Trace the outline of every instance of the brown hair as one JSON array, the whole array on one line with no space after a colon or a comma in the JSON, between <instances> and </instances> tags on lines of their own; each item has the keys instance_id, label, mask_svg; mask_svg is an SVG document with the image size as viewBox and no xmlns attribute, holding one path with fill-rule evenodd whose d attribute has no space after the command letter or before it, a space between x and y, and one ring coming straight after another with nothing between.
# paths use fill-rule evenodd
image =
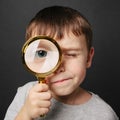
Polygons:
<instances>
[{"instance_id":1,"label":"brown hair","mask_svg":"<svg viewBox=\"0 0 120 120\"><path fill-rule=\"evenodd\" d=\"M48 35L50 37L56 37L58 39L62 39L64 36L65 29L66 30L68 34L70 30L75 36L81 36L79 35L84 34L86 38L86 40L87 46L89 51L92 45L92 31L91 26L87 19L79 12L78 11L68 7L56 6L51 6L53 7L48 7L41 10L40 10L30 22L28 25L26 32L26 40L33 36L34 34L34 33L38 35Z\"/></svg>"}]
</instances>

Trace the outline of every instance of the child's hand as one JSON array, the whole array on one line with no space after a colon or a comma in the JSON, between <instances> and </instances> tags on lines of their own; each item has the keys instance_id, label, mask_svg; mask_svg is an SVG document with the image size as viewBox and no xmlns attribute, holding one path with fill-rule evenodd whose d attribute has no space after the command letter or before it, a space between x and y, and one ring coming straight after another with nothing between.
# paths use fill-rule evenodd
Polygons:
<instances>
[{"instance_id":1,"label":"child's hand","mask_svg":"<svg viewBox=\"0 0 120 120\"><path fill-rule=\"evenodd\" d=\"M32 88L30 90L28 96L24 105L22 109L22 112L24 112L24 114L29 120L35 118L40 117L40 115L45 115L49 110L49 108L51 104L50 100L51 98L51 93L48 91L49 89L47 84L38 84L36 85Z\"/></svg>"}]
</instances>

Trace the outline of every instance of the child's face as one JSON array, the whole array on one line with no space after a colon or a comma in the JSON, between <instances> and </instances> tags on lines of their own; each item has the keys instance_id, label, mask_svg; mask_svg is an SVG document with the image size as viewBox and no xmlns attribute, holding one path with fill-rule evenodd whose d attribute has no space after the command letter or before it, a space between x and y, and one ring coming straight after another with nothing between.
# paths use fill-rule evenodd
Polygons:
<instances>
[{"instance_id":1,"label":"child's face","mask_svg":"<svg viewBox=\"0 0 120 120\"><path fill-rule=\"evenodd\" d=\"M86 73L86 68L90 67L94 51L94 49L91 49L89 53L88 52L86 44L85 36L83 35L82 35L79 37L77 37L72 34L67 35L67 33L64 38L61 40L57 41L61 48L63 53L63 56L61 65L55 73L47 77L47 82L50 88L50 89L54 95L61 96L67 95L71 94L74 90L76 90L83 81L85 77Z\"/></svg>"}]
</instances>

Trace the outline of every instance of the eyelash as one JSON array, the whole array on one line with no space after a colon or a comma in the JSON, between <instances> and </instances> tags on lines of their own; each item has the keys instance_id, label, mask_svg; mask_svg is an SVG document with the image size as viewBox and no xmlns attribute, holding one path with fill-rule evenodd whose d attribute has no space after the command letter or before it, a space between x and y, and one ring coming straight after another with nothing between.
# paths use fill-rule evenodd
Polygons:
<instances>
[{"instance_id":1,"label":"eyelash","mask_svg":"<svg viewBox=\"0 0 120 120\"><path fill-rule=\"evenodd\" d=\"M69 53L71 54L67 53L69 54L65 54L65 56L70 57L77 57L77 54L75 53Z\"/></svg>"}]
</instances>

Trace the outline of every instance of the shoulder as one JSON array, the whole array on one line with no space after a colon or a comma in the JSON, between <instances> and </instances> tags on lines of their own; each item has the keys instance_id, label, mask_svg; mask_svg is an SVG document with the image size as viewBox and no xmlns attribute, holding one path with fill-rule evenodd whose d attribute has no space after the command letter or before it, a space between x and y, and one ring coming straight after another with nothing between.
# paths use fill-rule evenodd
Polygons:
<instances>
[{"instance_id":1,"label":"shoulder","mask_svg":"<svg viewBox=\"0 0 120 120\"><path fill-rule=\"evenodd\" d=\"M23 96L26 97L31 87L32 87L36 84L38 83L35 81L32 82L29 82L18 88L17 93L18 94Z\"/></svg>"},{"instance_id":2,"label":"shoulder","mask_svg":"<svg viewBox=\"0 0 120 120\"><path fill-rule=\"evenodd\" d=\"M30 88L36 84L38 83L36 82L31 82L27 83L24 85L18 88L17 92L12 102L9 106L6 113L4 120L13 120L23 105L26 99L26 97L28 93Z\"/></svg>"},{"instance_id":3,"label":"shoulder","mask_svg":"<svg viewBox=\"0 0 120 120\"><path fill-rule=\"evenodd\" d=\"M28 94L30 88L36 84L36 82L28 82L30 83L26 83L26 84L22 86L17 89L17 92L10 106L12 108L14 108L15 105L17 109L18 106L18 108L22 106L24 103Z\"/></svg>"},{"instance_id":4,"label":"shoulder","mask_svg":"<svg viewBox=\"0 0 120 120\"><path fill-rule=\"evenodd\" d=\"M118 120L118 118L115 112L109 104L105 102L102 98L97 95L93 93L92 92L91 104L93 109L90 111L97 115L104 120Z\"/></svg>"},{"instance_id":5,"label":"shoulder","mask_svg":"<svg viewBox=\"0 0 120 120\"><path fill-rule=\"evenodd\" d=\"M38 82L35 81L31 81L33 82L29 82L18 88L18 91L26 91L32 87Z\"/></svg>"},{"instance_id":6,"label":"shoulder","mask_svg":"<svg viewBox=\"0 0 120 120\"><path fill-rule=\"evenodd\" d=\"M24 101L25 100L28 93L31 87L32 87L36 84L38 83L35 81L32 82L29 82L20 87L18 87L17 92L15 98L17 98L22 101Z\"/></svg>"}]
</instances>

